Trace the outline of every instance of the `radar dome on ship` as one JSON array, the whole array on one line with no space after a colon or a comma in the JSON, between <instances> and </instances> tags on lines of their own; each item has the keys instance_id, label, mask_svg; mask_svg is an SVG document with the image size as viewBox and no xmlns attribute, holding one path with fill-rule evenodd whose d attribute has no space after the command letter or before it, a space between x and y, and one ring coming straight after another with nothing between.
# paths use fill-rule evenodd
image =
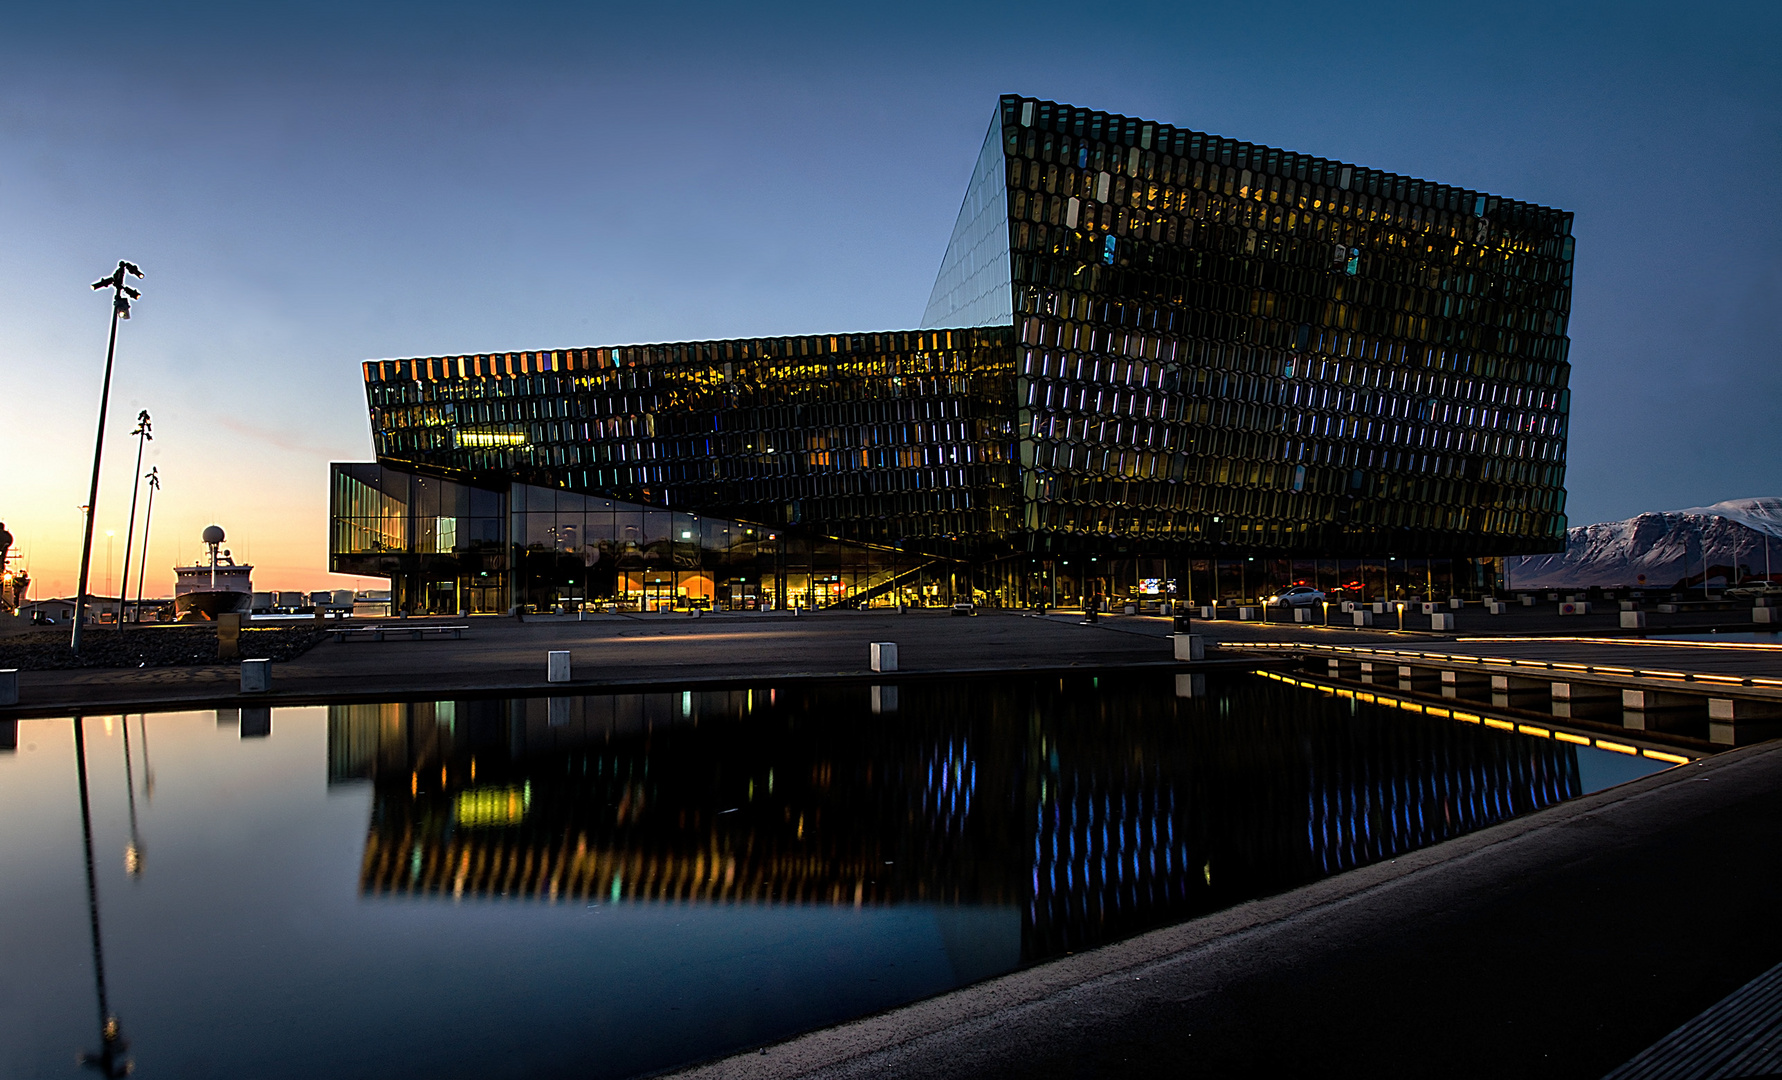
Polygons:
<instances>
[{"instance_id":1,"label":"radar dome on ship","mask_svg":"<svg viewBox=\"0 0 1782 1080\"><path fill-rule=\"evenodd\" d=\"M212 525L205 528L202 535L203 542L212 545L221 543L225 538L224 530L220 526Z\"/></svg>"}]
</instances>

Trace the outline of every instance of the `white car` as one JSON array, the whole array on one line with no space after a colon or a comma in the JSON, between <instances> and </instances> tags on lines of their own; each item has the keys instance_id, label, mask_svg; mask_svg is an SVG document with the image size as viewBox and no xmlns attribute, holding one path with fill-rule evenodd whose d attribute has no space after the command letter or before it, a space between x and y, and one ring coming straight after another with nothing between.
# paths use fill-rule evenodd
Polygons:
<instances>
[{"instance_id":1,"label":"white car","mask_svg":"<svg viewBox=\"0 0 1782 1080\"><path fill-rule=\"evenodd\" d=\"M1268 606L1289 607L1309 606L1325 601L1325 593L1309 586L1295 586L1267 598L1265 602Z\"/></svg>"}]
</instances>

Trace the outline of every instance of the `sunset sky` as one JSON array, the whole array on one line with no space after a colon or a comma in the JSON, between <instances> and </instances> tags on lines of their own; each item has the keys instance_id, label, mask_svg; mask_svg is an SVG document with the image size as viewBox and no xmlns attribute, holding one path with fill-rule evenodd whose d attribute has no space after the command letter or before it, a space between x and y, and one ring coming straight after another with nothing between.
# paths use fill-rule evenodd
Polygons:
<instances>
[{"instance_id":1,"label":"sunset sky","mask_svg":"<svg viewBox=\"0 0 1782 1080\"><path fill-rule=\"evenodd\" d=\"M0 513L27 558L36 597L73 592L107 324L107 301L86 287L125 257L148 272L136 317L122 327L97 525L94 588L104 590L107 529L121 564L137 410L153 412L156 438L144 463L161 469L147 591L169 594L174 560L196 558L202 527L219 522L263 589L354 585L326 574L326 463L372 456L358 362L368 358L916 326L998 93L1013 92L1115 111L1562 207L1577 213L1569 515L1573 525L1745 496L1776 495L1782 389L1782 6L1597 5L1061 4L961 5L125 4L87 3L0 11L0 368L9 409L0 429Z\"/></svg>"}]
</instances>

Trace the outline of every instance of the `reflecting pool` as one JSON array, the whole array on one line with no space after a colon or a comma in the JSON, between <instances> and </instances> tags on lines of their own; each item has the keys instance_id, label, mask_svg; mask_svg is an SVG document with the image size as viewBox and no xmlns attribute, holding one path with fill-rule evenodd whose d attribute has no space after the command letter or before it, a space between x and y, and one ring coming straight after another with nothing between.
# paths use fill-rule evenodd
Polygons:
<instances>
[{"instance_id":1,"label":"reflecting pool","mask_svg":"<svg viewBox=\"0 0 1782 1080\"><path fill-rule=\"evenodd\" d=\"M1313 880L1642 775L1659 763L1340 699L1254 677L1145 674L850 684L783 683L730 690L113 716L0 724L0 1076L62 1077L104 1046L101 1016L117 1016L112 1062L133 1058L139 1077L622 1077L763 1043Z\"/></svg>"}]
</instances>

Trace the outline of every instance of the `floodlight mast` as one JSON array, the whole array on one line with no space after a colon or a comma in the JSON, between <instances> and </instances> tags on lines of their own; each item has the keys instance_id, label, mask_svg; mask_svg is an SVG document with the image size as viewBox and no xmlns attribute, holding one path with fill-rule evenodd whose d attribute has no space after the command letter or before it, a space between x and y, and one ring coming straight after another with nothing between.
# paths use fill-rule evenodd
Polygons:
<instances>
[{"instance_id":1,"label":"floodlight mast","mask_svg":"<svg viewBox=\"0 0 1782 1080\"><path fill-rule=\"evenodd\" d=\"M137 479L133 486L129 523L126 539L126 549L119 593L120 602L116 627L119 633L123 632L126 621L128 582L134 539L134 527L139 494L142 486L141 480ZM138 439L138 454L133 475L139 474L145 442L152 441L152 422L148 410L140 410L137 427L130 433ZM138 607L138 619L140 619L140 607Z\"/></svg>"},{"instance_id":2,"label":"floodlight mast","mask_svg":"<svg viewBox=\"0 0 1782 1080\"><path fill-rule=\"evenodd\" d=\"M145 515L145 526L141 560L138 566L138 591L136 609L138 622L140 622L143 602L143 584L149 547L150 529L152 522L152 510L155 492L159 490L161 485L157 466L151 466L150 472L142 477L149 490Z\"/></svg>"},{"instance_id":3,"label":"floodlight mast","mask_svg":"<svg viewBox=\"0 0 1782 1080\"><path fill-rule=\"evenodd\" d=\"M93 532L96 515L103 443L119 320L129 316L132 301L140 298L140 293L125 282L128 275L142 280L146 275L132 263L120 260L111 276L92 283L92 290L113 289L114 295L110 332L104 373L86 518L83 536L83 546L71 639L71 651L76 657L80 654L90 572Z\"/></svg>"}]
</instances>

